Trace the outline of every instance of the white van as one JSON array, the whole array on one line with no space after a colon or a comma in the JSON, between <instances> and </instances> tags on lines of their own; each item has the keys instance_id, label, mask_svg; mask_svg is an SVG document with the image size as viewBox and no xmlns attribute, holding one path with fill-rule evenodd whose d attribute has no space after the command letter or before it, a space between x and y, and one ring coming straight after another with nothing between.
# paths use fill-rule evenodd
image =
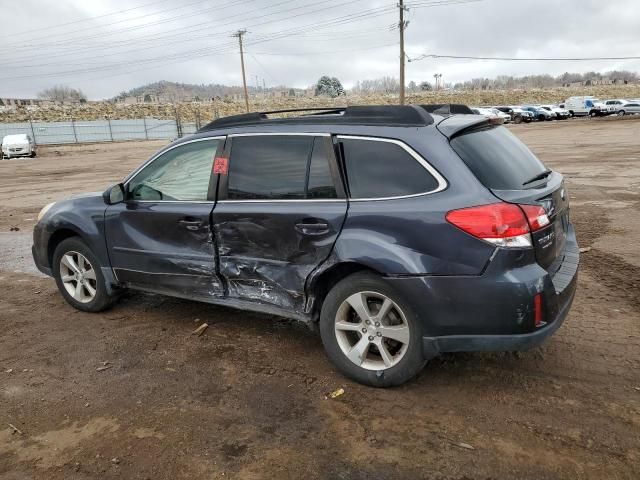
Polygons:
<instances>
[{"instance_id":1,"label":"white van","mask_svg":"<svg viewBox=\"0 0 640 480\"><path fill-rule=\"evenodd\" d=\"M612 113L616 113L614 108L610 108L593 96L577 96L575 97L570 97L564 104L564 108L569 111L571 116L584 116L588 115L592 117L606 115Z\"/></svg>"},{"instance_id":2,"label":"white van","mask_svg":"<svg viewBox=\"0 0 640 480\"><path fill-rule=\"evenodd\" d=\"M2 158L8 158L22 156L36 157L36 146L31 136L24 134L15 134L13 135L8 135L3 138L1 148Z\"/></svg>"}]
</instances>

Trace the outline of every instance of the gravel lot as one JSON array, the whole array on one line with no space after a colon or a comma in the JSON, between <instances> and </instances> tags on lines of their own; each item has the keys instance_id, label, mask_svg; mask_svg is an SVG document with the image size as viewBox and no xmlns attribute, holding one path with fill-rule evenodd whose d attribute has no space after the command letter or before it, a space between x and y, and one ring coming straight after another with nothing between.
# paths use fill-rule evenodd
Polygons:
<instances>
[{"instance_id":1,"label":"gravel lot","mask_svg":"<svg viewBox=\"0 0 640 480\"><path fill-rule=\"evenodd\" d=\"M0 161L0 479L94 479L270 478L342 479L395 478L474 479L640 478L640 160L640 120L577 120L511 128L550 166L566 175L579 242L590 250L583 254L577 299L566 323L542 348L521 354L448 354L429 363L419 378L402 388L381 391L350 383L334 371L324 356L319 337L302 326L276 317L131 292L114 309L98 315L74 311L61 299L52 280L35 273L30 256L30 232L41 205L76 192L99 190L119 179L163 144L152 142L43 148L38 158ZM204 320L211 325L201 338L190 334ZM346 392L334 400L325 395L341 386Z\"/></svg>"}]
</instances>

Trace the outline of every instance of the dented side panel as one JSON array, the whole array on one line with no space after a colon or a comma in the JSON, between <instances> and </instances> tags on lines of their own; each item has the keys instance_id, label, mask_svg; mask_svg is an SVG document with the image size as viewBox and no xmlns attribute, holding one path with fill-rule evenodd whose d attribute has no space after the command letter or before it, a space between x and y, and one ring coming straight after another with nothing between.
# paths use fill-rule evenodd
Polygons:
<instances>
[{"instance_id":1,"label":"dented side panel","mask_svg":"<svg viewBox=\"0 0 640 480\"><path fill-rule=\"evenodd\" d=\"M277 202L219 201L212 215L219 255L219 272L225 284L228 297L265 303L300 312L304 310L304 285L309 274L328 257L341 229L347 210L347 200L317 201ZM312 222L327 224L326 231L318 230L306 231L300 226Z\"/></svg>"},{"instance_id":2,"label":"dented side panel","mask_svg":"<svg viewBox=\"0 0 640 480\"><path fill-rule=\"evenodd\" d=\"M210 215L213 208L213 202L126 202L108 207L105 217L107 242L112 266L120 282L175 289L176 293L223 295L223 288L216 274L214 241L210 221Z\"/></svg>"}]
</instances>

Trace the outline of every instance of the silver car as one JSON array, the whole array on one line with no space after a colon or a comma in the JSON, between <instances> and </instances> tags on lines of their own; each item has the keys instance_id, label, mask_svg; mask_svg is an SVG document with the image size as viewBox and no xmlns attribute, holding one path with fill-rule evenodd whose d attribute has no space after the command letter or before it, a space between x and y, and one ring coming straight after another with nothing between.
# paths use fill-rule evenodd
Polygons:
<instances>
[{"instance_id":1,"label":"silver car","mask_svg":"<svg viewBox=\"0 0 640 480\"><path fill-rule=\"evenodd\" d=\"M618 115L619 115L623 116L629 114L640 114L640 102L636 101L633 101L619 106Z\"/></svg>"}]
</instances>

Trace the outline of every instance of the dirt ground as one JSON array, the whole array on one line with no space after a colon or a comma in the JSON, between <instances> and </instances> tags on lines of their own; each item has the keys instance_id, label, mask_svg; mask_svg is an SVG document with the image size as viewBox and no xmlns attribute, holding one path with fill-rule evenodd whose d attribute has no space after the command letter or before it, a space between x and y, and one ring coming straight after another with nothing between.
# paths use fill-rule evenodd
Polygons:
<instances>
[{"instance_id":1,"label":"dirt ground","mask_svg":"<svg viewBox=\"0 0 640 480\"><path fill-rule=\"evenodd\" d=\"M99 190L122 177L163 144L158 142L42 148L38 158L0 162L0 479L214 479L368 479L417 478L440 479L640 479L640 121L575 120L557 124L523 125L512 128L549 166L565 174L572 203L572 216L581 246L592 248L583 254L577 297L567 322L541 349L519 354L449 354L432 361L417 379L399 389L377 390L352 383L336 373L325 358L319 336L302 326L279 318L146 294L130 293L112 310L101 314L81 313L66 305L52 280L35 273L30 256L30 231L40 206L75 192ZM204 320L211 325L202 337L189 334ZM324 395L342 386L344 395L328 400Z\"/></svg>"}]
</instances>

